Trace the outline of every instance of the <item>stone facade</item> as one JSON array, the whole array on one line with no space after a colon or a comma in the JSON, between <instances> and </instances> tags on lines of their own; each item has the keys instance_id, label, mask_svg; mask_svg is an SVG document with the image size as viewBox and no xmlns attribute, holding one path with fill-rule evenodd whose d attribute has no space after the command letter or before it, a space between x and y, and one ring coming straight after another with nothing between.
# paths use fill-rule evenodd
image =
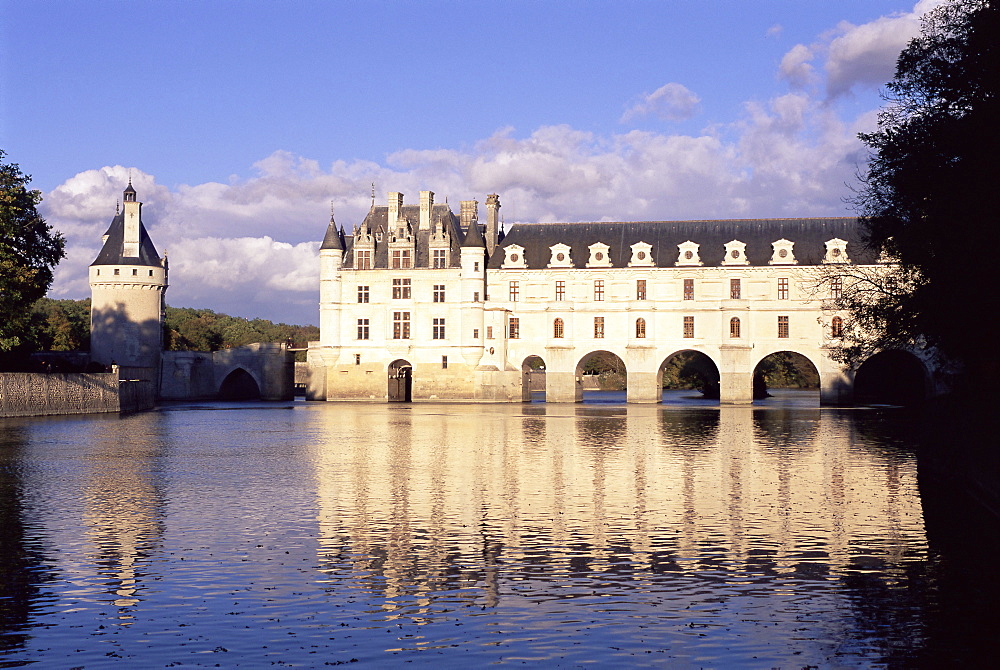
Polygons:
<instances>
[{"instance_id":1,"label":"stone facade","mask_svg":"<svg viewBox=\"0 0 1000 670\"><path fill-rule=\"evenodd\" d=\"M375 206L350 236L331 219L321 250L320 341L309 344L310 398L383 401L396 399L521 401L530 398L530 362L543 363L547 402L575 402L583 397L582 363L597 351L618 355L628 372L628 402L659 402L663 367L679 351L698 351L710 358L718 370L721 401L736 403L752 401L754 367L772 352L792 351L809 358L820 375L824 403L849 402L853 375L828 356L836 334L828 295L816 293L821 269L837 263L876 264L860 243L857 221L851 218L549 224L517 224L501 234L498 223L500 202L495 193L487 197L487 224L481 227L475 201L462 202L461 218L433 203L433 193L424 191L419 209L405 207L401 193L390 193L388 207ZM445 252L434 254L433 239L449 240Z\"/></svg>"}]
</instances>

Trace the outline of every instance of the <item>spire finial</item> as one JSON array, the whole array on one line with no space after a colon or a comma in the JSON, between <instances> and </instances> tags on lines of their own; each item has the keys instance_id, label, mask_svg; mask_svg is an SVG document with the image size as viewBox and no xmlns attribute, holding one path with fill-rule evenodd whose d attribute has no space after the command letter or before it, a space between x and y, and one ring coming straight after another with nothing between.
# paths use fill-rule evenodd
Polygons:
<instances>
[{"instance_id":1,"label":"spire finial","mask_svg":"<svg viewBox=\"0 0 1000 670\"><path fill-rule=\"evenodd\" d=\"M372 207L376 206L375 205L375 184L376 183L372 182L371 187L371 197Z\"/></svg>"},{"instance_id":2,"label":"spire finial","mask_svg":"<svg viewBox=\"0 0 1000 670\"><path fill-rule=\"evenodd\" d=\"M334 220L334 202L331 198L330 205L330 219L332 223Z\"/></svg>"},{"instance_id":3,"label":"spire finial","mask_svg":"<svg viewBox=\"0 0 1000 670\"><path fill-rule=\"evenodd\" d=\"M120 202L118 198L116 198L116 217L120 212Z\"/></svg>"}]
</instances>

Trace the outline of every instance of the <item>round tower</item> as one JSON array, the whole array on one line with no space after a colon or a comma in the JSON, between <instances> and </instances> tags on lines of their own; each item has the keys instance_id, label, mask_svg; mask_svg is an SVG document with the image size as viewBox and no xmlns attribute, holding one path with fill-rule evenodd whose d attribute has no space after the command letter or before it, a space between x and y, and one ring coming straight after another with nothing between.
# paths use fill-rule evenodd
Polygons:
<instances>
[{"instance_id":1,"label":"round tower","mask_svg":"<svg viewBox=\"0 0 1000 670\"><path fill-rule=\"evenodd\" d=\"M146 370L122 371L126 374L155 379L163 346L164 295L168 285L168 270L166 256L160 258L142 223L140 202L130 180L123 194L122 210L117 212L103 238L103 247L88 271L91 290L91 360L104 365L116 364L124 368L141 368Z\"/></svg>"}]
</instances>

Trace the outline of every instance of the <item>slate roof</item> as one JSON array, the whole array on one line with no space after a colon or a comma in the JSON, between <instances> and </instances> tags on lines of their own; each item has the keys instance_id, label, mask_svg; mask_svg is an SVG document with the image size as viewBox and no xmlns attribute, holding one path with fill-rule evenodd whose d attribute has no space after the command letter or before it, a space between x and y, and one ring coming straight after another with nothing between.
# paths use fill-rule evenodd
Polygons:
<instances>
[{"instance_id":1,"label":"slate roof","mask_svg":"<svg viewBox=\"0 0 1000 670\"><path fill-rule=\"evenodd\" d=\"M486 248L486 242L480 229L479 223L474 222L469 227L466 233L465 238L461 246L464 248Z\"/></svg>"},{"instance_id":2,"label":"slate roof","mask_svg":"<svg viewBox=\"0 0 1000 670\"><path fill-rule=\"evenodd\" d=\"M368 228L373 236L381 234L381 241L376 241L373 268L387 268L389 264L388 206L373 206L362 223L355 230ZM460 267L460 245L464 238L458 219L451 210L449 204L435 204L431 210L431 225L434 230L444 226L450 234L450 267ZM431 231L426 229L418 231L420 209L420 205L403 205L401 212L402 217L408 221L415 235L416 248L413 267L425 268L430 266L429 240ZM345 250L343 268L353 268L353 258L354 234L344 235L344 246Z\"/></svg>"},{"instance_id":3,"label":"slate roof","mask_svg":"<svg viewBox=\"0 0 1000 670\"><path fill-rule=\"evenodd\" d=\"M92 265L133 265L162 267L160 258L144 226L141 222L139 226L140 240L138 257L123 257L124 243L124 215L122 211L114 217L106 233L108 238Z\"/></svg>"},{"instance_id":4,"label":"slate roof","mask_svg":"<svg viewBox=\"0 0 1000 670\"><path fill-rule=\"evenodd\" d=\"M342 230L338 230L335 223L331 217L331 220L320 248L322 250L328 249L339 250L343 250L345 247Z\"/></svg>"},{"instance_id":5,"label":"slate roof","mask_svg":"<svg viewBox=\"0 0 1000 670\"><path fill-rule=\"evenodd\" d=\"M876 256L864 246L860 224L855 217L828 218L716 220L685 221L516 224L511 227L488 262L488 268L499 269L505 258L504 247L515 244L525 248L524 256L527 268L545 268L550 261L552 245L563 243L570 246L573 267L584 268L590 257L589 245L600 242L609 245L609 258L613 267L626 267L631 259L631 245L640 241L652 245L651 254L656 267L674 267L678 257L678 245L689 240L700 245L699 254L703 266L721 266L725 251L725 243L735 240L746 243L746 256L751 266L767 266L773 255L772 243L784 238L794 243L793 254L799 265L821 264L825 254L825 242L838 237L847 241L847 255L852 263L863 264L876 263Z\"/></svg>"}]
</instances>

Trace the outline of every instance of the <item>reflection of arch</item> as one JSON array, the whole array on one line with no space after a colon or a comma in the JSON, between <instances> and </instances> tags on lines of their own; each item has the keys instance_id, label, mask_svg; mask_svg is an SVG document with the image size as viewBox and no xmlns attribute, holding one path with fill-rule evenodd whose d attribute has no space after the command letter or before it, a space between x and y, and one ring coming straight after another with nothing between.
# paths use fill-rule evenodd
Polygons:
<instances>
[{"instance_id":1,"label":"reflection of arch","mask_svg":"<svg viewBox=\"0 0 1000 670\"><path fill-rule=\"evenodd\" d=\"M545 364L543 359L536 355L532 355L525 358L522 364L522 401L527 402L531 402L533 398L532 393L535 392L544 394L545 388Z\"/></svg>"},{"instance_id":2,"label":"reflection of arch","mask_svg":"<svg viewBox=\"0 0 1000 670\"><path fill-rule=\"evenodd\" d=\"M778 351L763 357L754 368L753 377L753 398L758 399L768 397L767 388L818 388L820 383L818 368L810 358L800 353L791 351Z\"/></svg>"},{"instance_id":3,"label":"reflection of arch","mask_svg":"<svg viewBox=\"0 0 1000 670\"><path fill-rule=\"evenodd\" d=\"M926 400L928 379L924 364L914 355L908 352L899 350L890 350L876 354L863 363L856 371L854 389L856 401L860 403L883 403L909 405L918 404Z\"/></svg>"},{"instance_id":4,"label":"reflection of arch","mask_svg":"<svg viewBox=\"0 0 1000 670\"><path fill-rule=\"evenodd\" d=\"M623 359L615 353L605 350L597 350L589 353L580 358L577 364L575 372L578 379L584 374L596 376L598 390L605 391L623 391L627 389L627 369Z\"/></svg>"},{"instance_id":5,"label":"reflection of arch","mask_svg":"<svg viewBox=\"0 0 1000 670\"><path fill-rule=\"evenodd\" d=\"M388 402L410 402L412 399L412 366L408 361L401 359L397 359L390 364L388 368Z\"/></svg>"},{"instance_id":6,"label":"reflection of arch","mask_svg":"<svg viewBox=\"0 0 1000 670\"><path fill-rule=\"evenodd\" d=\"M715 399L720 398L720 373L717 364L705 353L694 350L680 350L665 358L658 371L659 385L661 389L698 389L706 398Z\"/></svg>"},{"instance_id":7,"label":"reflection of arch","mask_svg":"<svg viewBox=\"0 0 1000 670\"><path fill-rule=\"evenodd\" d=\"M220 386L218 396L222 400L243 400L260 399L261 395L259 385L251 374L244 369L238 367L229 373L225 378Z\"/></svg>"}]
</instances>

